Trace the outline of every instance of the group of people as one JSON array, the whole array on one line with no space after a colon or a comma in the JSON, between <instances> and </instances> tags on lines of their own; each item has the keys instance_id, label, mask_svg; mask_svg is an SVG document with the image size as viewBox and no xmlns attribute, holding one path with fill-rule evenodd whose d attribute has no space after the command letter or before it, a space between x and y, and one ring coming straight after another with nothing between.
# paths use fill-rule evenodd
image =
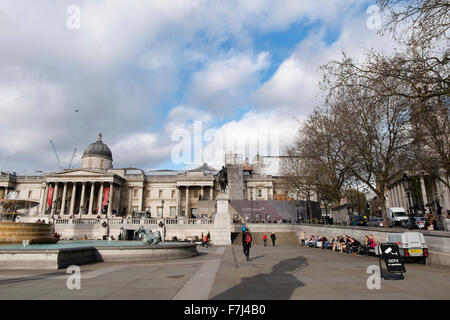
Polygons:
<instances>
[{"instance_id":1,"label":"group of people","mask_svg":"<svg viewBox=\"0 0 450 320\"><path fill-rule=\"evenodd\" d=\"M312 235L308 238L304 231L301 236L301 242L303 246L310 247L325 249L330 249L334 251L338 251L342 254L345 252L350 254L357 255L362 251L364 255L369 255L371 249L373 249L376 247L376 243L375 239L373 235L366 235L364 240L364 244L362 244L356 239L348 235L342 236L338 236L335 238L331 237L329 240L326 236Z\"/></svg>"},{"instance_id":2,"label":"group of people","mask_svg":"<svg viewBox=\"0 0 450 320\"><path fill-rule=\"evenodd\" d=\"M211 246L210 239L211 241L211 236L209 230L208 232L205 236L203 232L201 234L201 245L202 247L206 246L206 248L210 248Z\"/></svg>"}]
</instances>

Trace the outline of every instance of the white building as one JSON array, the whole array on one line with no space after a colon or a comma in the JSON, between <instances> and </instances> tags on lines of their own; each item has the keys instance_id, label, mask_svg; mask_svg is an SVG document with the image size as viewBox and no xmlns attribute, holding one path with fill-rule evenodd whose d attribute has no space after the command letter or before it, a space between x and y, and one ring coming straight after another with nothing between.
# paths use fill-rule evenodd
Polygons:
<instances>
[{"instance_id":1,"label":"white building","mask_svg":"<svg viewBox=\"0 0 450 320\"><path fill-rule=\"evenodd\" d=\"M208 201L215 200L220 189L215 177L217 170L205 164L192 170L181 171L165 170L146 171L135 168L114 168L112 152L102 140L102 135L99 133L97 141L89 145L83 153L81 168L48 173L40 175L33 175L22 176L10 173L0 172L0 198L4 198L8 192L17 191L19 199L35 200L40 203L28 213L30 217L42 218L54 216L77 218L127 216L132 216L137 213L151 218L164 217L190 218L214 213L214 205ZM230 179L229 187L234 193L229 195L231 199L271 200L281 193L277 188L278 177L266 174L260 170L260 164L257 157L255 166L258 170L253 170L253 165L248 163L226 163L229 172L235 172Z\"/></svg>"}]
</instances>

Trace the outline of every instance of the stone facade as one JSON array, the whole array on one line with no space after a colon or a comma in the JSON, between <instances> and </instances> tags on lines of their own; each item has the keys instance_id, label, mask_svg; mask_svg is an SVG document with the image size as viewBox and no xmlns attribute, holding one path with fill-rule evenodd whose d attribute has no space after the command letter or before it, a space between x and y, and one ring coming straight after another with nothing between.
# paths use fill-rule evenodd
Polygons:
<instances>
[{"instance_id":1,"label":"stone facade","mask_svg":"<svg viewBox=\"0 0 450 320\"><path fill-rule=\"evenodd\" d=\"M82 156L82 168L35 175L21 176L11 173L0 172L0 198L4 198L9 192L16 191L18 199L26 199L39 201L40 205L32 209L28 214L35 220L40 217L89 218L100 216L104 218L134 216L145 218L191 218L205 216L205 211L200 212L201 200L215 200L221 190L214 175L219 171L204 164L197 169L180 171L166 170L145 171L135 168L114 168L112 154L107 145L103 143L101 133L96 141L88 146ZM231 163L226 166L238 176L238 181L234 184L233 193L237 199L272 200L277 187L277 177L265 174L258 169L258 173L253 172L250 164L246 163L244 169L240 163L238 168Z\"/></svg>"}]
</instances>

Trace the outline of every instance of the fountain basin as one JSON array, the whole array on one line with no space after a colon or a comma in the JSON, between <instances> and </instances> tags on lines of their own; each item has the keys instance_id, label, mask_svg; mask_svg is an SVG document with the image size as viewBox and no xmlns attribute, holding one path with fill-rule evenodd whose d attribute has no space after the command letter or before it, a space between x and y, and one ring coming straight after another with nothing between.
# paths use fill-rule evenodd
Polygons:
<instances>
[{"instance_id":1,"label":"fountain basin","mask_svg":"<svg viewBox=\"0 0 450 320\"><path fill-rule=\"evenodd\" d=\"M97 241L84 240L80 241L61 241L60 243L44 245L44 244L27 246L11 245L0 246L0 270L24 269L37 270L53 270L65 268L71 265L79 265L102 262L149 262L153 261L179 259L193 257L199 255L195 243L175 242L163 242L156 245L146 245L139 241Z\"/></svg>"},{"instance_id":2,"label":"fountain basin","mask_svg":"<svg viewBox=\"0 0 450 320\"><path fill-rule=\"evenodd\" d=\"M30 244L45 244L56 243L58 240L51 237L52 231L52 226L49 224L8 222L0 222L0 244L22 244L23 240L28 240Z\"/></svg>"}]
</instances>

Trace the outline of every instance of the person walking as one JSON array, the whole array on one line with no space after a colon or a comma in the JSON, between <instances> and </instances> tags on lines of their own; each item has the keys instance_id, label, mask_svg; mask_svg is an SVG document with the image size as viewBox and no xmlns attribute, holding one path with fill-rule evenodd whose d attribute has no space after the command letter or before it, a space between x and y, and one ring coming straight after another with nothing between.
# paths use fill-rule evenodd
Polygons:
<instances>
[{"instance_id":1,"label":"person walking","mask_svg":"<svg viewBox=\"0 0 450 320\"><path fill-rule=\"evenodd\" d=\"M246 260L249 261L250 248L251 246L252 240L252 236L248 229L245 229L242 235L242 242L244 255L246 256Z\"/></svg>"},{"instance_id":2,"label":"person walking","mask_svg":"<svg viewBox=\"0 0 450 320\"><path fill-rule=\"evenodd\" d=\"M271 239L272 241L274 247L275 245L276 237L273 231L271 235Z\"/></svg>"},{"instance_id":3,"label":"person walking","mask_svg":"<svg viewBox=\"0 0 450 320\"><path fill-rule=\"evenodd\" d=\"M264 247L266 247L267 239L267 237L265 233L263 236Z\"/></svg>"},{"instance_id":4,"label":"person walking","mask_svg":"<svg viewBox=\"0 0 450 320\"><path fill-rule=\"evenodd\" d=\"M210 239L211 241L211 236L209 230L206 236L207 240L207 248L210 248L211 246Z\"/></svg>"},{"instance_id":5,"label":"person walking","mask_svg":"<svg viewBox=\"0 0 450 320\"><path fill-rule=\"evenodd\" d=\"M301 245L304 246L305 246L306 238L306 233L303 231L301 235Z\"/></svg>"},{"instance_id":6,"label":"person walking","mask_svg":"<svg viewBox=\"0 0 450 320\"><path fill-rule=\"evenodd\" d=\"M204 242L204 234L202 231L201 236L201 245L203 248L205 243Z\"/></svg>"}]
</instances>

